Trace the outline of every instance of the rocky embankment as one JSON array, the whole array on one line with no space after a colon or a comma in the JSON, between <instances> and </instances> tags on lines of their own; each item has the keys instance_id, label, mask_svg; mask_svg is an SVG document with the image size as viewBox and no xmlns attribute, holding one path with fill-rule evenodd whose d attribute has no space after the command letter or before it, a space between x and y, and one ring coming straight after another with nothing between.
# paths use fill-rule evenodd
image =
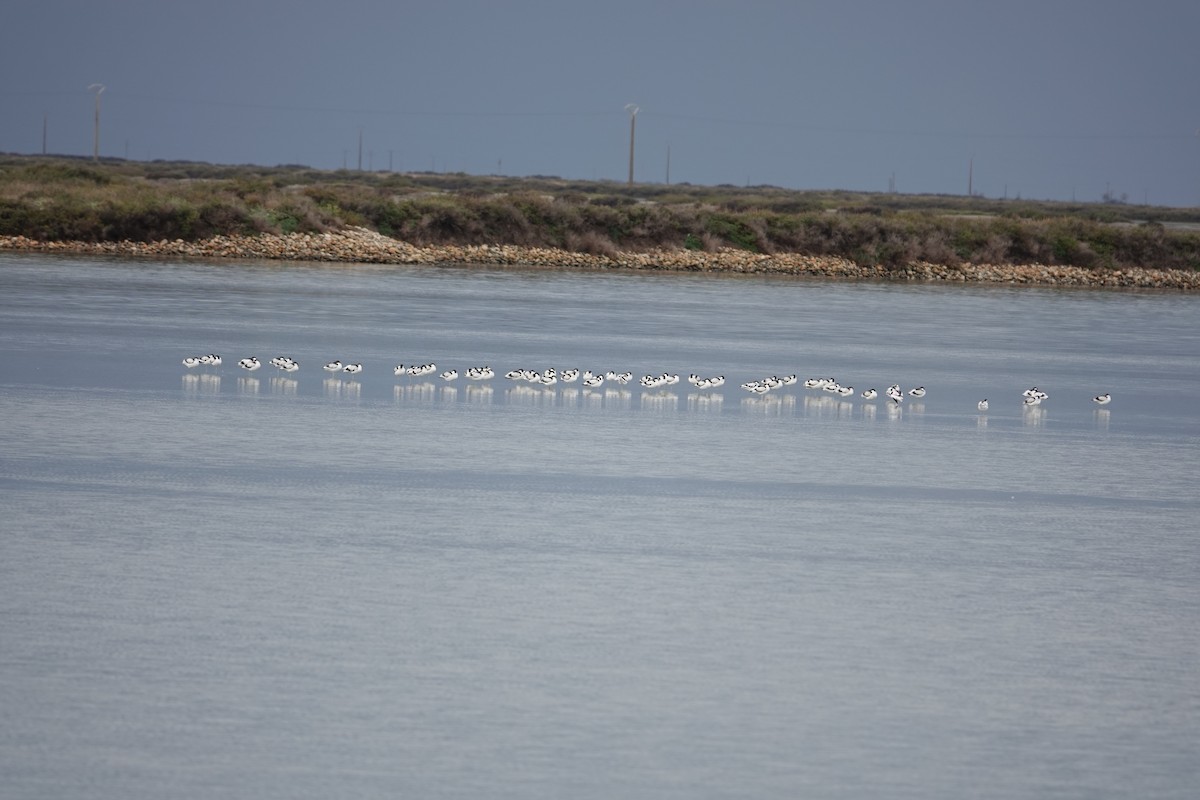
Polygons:
<instances>
[{"instance_id":1,"label":"rocky embankment","mask_svg":"<svg viewBox=\"0 0 1200 800\"><path fill-rule=\"evenodd\" d=\"M857 280L908 281L944 281L977 283L1126 288L1150 288L1200 292L1200 271L1137 269L1088 269L1070 266L965 264L952 266L916 262L902 267L862 266L843 258L785 253L766 255L731 249L709 252L689 250L662 250L595 255L553 249L503 245L460 246L456 245L415 246L360 227L317 234L218 236L195 243L181 240L150 242L47 242L21 237L0 237L0 250L96 254L136 257L186 257L417 264L527 265L555 268L642 270L810 276Z\"/></svg>"}]
</instances>

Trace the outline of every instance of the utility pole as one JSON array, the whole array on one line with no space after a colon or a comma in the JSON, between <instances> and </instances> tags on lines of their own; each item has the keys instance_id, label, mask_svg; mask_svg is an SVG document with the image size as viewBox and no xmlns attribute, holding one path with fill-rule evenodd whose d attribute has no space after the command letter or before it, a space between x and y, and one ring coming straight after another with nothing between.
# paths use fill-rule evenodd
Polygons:
<instances>
[{"instance_id":1,"label":"utility pole","mask_svg":"<svg viewBox=\"0 0 1200 800\"><path fill-rule=\"evenodd\" d=\"M357 171L362 171L362 147L363 131L361 126L359 130L358 141Z\"/></svg>"},{"instance_id":2,"label":"utility pole","mask_svg":"<svg viewBox=\"0 0 1200 800\"><path fill-rule=\"evenodd\" d=\"M968 197L973 197L973 156L969 162L968 190Z\"/></svg>"},{"instance_id":3,"label":"utility pole","mask_svg":"<svg viewBox=\"0 0 1200 800\"><path fill-rule=\"evenodd\" d=\"M95 92L94 138L93 147L93 160L98 162L99 154L100 107L100 95L104 92L106 87L102 84L96 83L89 86L88 89Z\"/></svg>"},{"instance_id":4,"label":"utility pole","mask_svg":"<svg viewBox=\"0 0 1200 800\"><path fill-rule=\"evenodd\" d=\"M636 116L640 110L638 106L634 104L626 104L625 109L630 115L631 124L630 133L630 144L629 163L628 184L632 187L634 180L634 162L635 130Z\"/></svg>"},{"instance_id":5,"label":"utility pole","mask_svg":"<svg viewBox=\"0 0 1200 800\"><path fill-rule=\"evenodd\" d=\"M47 155L47 141L48 119L48 114L44 112L43 123L42 148L42 154L43 156Z\"/></svg>"},{"instance_id":6,"label":"utility pole","mask_svg":"<svg viewBox=\"0 0 1200 800\"><path fill-rule=\"evenodd\" d=\"M666 184L670 186L670 146L668 142L667 146L666 159Z\"/></svg>"}]
</instances>

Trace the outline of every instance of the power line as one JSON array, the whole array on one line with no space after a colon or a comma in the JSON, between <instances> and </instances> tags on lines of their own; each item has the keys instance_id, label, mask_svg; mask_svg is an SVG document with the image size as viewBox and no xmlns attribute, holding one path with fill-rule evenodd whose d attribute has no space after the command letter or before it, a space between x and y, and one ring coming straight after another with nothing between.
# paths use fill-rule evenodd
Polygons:
<instances>
[{"instance_id":1,"label":"power line","mask_svg":"<svg viewBox=\"0 0 1200 800\"><path fill-rule=\"evenodd\" d=\"M100 104L100 97L104 92L106 87L102 84L98 83L94 83L87 88L95 93L94 141L93 160L98 162L99 156Z\"/></svg>"},{"instance_id":2,"label":"power line","mask_svg":"<svg viewBox=\"0 0 1200 800\"><path fill-rule=\"evenodd\" d=\"M656 118L745 127L772 128L806 132L870 136L1018 140L1107 140L1160 141L1194 139L1195 133L1133 133L1075 132L1053 133L1013 131L1007 132L940 129L885 128L851 125L817 125L787 122L782 120L745 117L734 118L656 111L644 112ZM403 117L462 118L573 118L610 117L620 113L609 110L568 110L554 111L540 110L508 111L461 109L442 110L323 106L260 103L175 97L135 93L120 93L109 97L120 99L125 98L171 104L255 110L331 114L375 115ZM31 96L70 95L75 93L54 91L4 91L0 96Z\"/></svg>"},{"instance_id":3,"label":"power line","mask_svg":"<svg viewBox=\"0 0 1200 800\"><path fill-rule=\"evenodd\" d=\"M630 103L625 106L625 110L629 113L630 119L630 134L629 163L628 184L633 186L634 178L634 155L635 129L636 117L641 109L635 104Z\"/></svg>"}]
</instances>

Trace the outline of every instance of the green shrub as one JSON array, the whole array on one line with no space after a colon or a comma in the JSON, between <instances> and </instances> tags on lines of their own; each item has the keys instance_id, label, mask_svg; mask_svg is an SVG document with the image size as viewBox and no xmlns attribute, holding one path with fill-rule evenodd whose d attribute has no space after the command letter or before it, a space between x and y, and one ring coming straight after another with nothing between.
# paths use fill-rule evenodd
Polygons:
<instances>
[{"instance_id":1,"label":"green shrub","mask_svg":"<svg viewBox=\"0 0 1200 800\"><path fill-rule=\"evenodd\" d=\"M731 214L713 214L705 221L704 230L735 247L758 252L758 235L746 222L738 216Z\"/></svg>"},{"instance_id":2,"label":"green shrub","mask_svg":"<svg viewBox=\"0 0 1200 800\"><path fill-rule=\"evenodd\" d=\"M201 238L219 233L310 232L360 224L399 238L424 243L552 245L593 252L671 247L711 250L729 246L764 253L784 251L838 256L890 267L917 260L953 265L965 260L993 263L1049 262L1098 267L1145 266L1195 268L1200 264L1200 233L1163 223L1200 222L1200 210L1105 204L1006 201L943 195L904 195L839 191L800 192L771 187L664 185L567 180L551 177L518 178L420 173L406 175L315 170L298 166L262 167L213 165L194 162L92 162L82 159L0 155L0 234L94 241L117 239Z\"/></svg>"}]
</instances>

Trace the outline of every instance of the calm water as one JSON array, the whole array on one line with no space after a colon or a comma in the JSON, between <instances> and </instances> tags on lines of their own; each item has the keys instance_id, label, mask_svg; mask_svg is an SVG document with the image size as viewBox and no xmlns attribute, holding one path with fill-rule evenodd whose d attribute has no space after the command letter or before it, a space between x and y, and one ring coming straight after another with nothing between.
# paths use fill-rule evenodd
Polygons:
<instances>
[{"instance_id":1,"label":"calm water","mask_svg":"<svg viewBox=\"0 0 1200 800\"><path fill-rule=\"evenodd\" d=\"M1200 776L1200 298L1168 295L390 267L138 263L0 255L0 773L4 798L731 798L1194 797ZM393 377L394 364L432 362L440 367L565 368L727 376L720 390L553 387ZM738 383L789 372L873 387L926 385L929 394L898 409L793 386L751 398ZM237 359L294 356L301 371L241 373ZM319 365L336 357L366 366L354 380L330 379ZM224 366L185 370L181 358L220 352ZM1023 409L1021 391L1036 384L1051 396L1039 409ZM1089 398L1104 391L1115 399L1101 410Z\"/></svg>"}]
</instances>

